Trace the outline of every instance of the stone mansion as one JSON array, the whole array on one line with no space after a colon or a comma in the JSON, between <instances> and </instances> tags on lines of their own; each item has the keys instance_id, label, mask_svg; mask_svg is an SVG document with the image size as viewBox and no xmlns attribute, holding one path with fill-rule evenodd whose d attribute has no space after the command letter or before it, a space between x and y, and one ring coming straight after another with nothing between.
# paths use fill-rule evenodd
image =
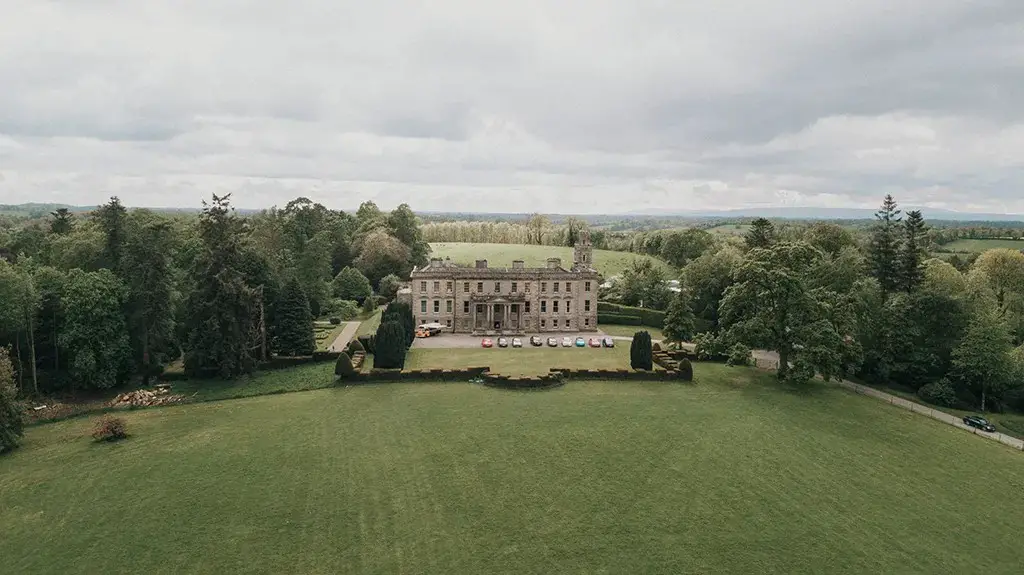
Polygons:
<instances>
[{"instance_id":1,"label":"stone mansion","mask_svg":"<svg viewBox=\"0 0 1024 575\"><path fill-rule=\"evenodd\" d=\"M544 268L527 268L521 260L512 261L512 267L490 268L486 260L477 260L475 266L457 265L448 260L432 259L427 266L412 270L410 285L399 295L410 304L418 324L438 323L447 327L451 332L484 335L501 334L508 335L541 332L584 332L597 330L597 299L601 276L592 266L592 249L588 234L585 230L574 248L574 260L571 268L566 269L559 258L549 258Z\"/></svg>"}]
</instances>

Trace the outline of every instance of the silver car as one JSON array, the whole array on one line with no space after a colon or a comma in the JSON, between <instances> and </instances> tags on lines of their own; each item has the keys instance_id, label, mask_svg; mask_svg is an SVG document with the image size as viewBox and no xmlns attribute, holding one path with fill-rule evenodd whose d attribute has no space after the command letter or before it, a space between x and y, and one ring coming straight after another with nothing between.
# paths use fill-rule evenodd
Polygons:
<instances>
[{"instance_id":1,"label":"silver car","mask_svg":"<svg viewBox=\"0 0 1024 575\"><path fill-rule=\"evenodd\" d=\"M521 339L517 337L512 339L511 346L514 348L519 348L523 347L523 343Z\"/></svg>"},{"instance_id":2,"label":"silver car","mask_svg":"<svg viewBox=\"0 0 1024 575\"><path fill-rule=\"evenodd\" d=\"M562 338L561 343L562 347L573 347L574 343L574 342L573 338L567 336Z\"/></svg>"}]
</instances>

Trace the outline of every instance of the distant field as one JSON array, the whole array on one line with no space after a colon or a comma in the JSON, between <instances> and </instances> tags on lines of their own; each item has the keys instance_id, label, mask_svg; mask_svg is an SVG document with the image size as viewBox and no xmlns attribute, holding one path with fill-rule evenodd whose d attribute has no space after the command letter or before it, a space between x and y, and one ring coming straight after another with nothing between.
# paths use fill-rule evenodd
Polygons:
<instances>
[{"instance_id":1,"label":"distant field","mask_svg":"<svg viewBox=\"0 0 1024 575\"><path fill-rule=\"evenodd\" d=\"M713 234L735 236L745 235L750 226L747 224L729 224L727 225L722 225L707 229L707 231Z\"/></svg>"},{"instance_id":2,"label":"distant field","mask_svg":"<svg viewBox=\"0 0 1024 575\"><path fill-rule=\"evenodd\" d=\"M471 265L478 259L487 259L490 267L511 267L513 260L524 260L527 267L543 267L548 257L560 257L564 267L572 266L573 249L569 247L510 244L472 243L453 243L431 243L432 256L441 258L450 257L454 262ZM664 270L669 277L674 278L679 274L668 263L653 257L625 252L602 250L594 250L594 266L606 277L617 275L631 265L635 259L649 259Z\"/></svg>"},{"instance_id":3,"label":"distant field","mask_svg":"<svg viewBox=\"0 0 1024 575\"><path fill-rule=\"evenodd\" d=\"M942 250L956 252L982 252L991 249L999 249L1004 248L1021 250L1019 249L1024 249L1024 241L1020 240L996 239L961 239L942 246Z\"/></svg>"},{"instance_id":4,"label":"distant field","mask_svg":"<svg viewBox=\"0 0 1024 575\"><path fill-rule=\"evenodd\" d=\"M768 372L697 363L695 384L648 382L573 382L550 392L513 392L464 383L361 385L121 413L132 437L116 445L96 445L87 436L92 419L82 418L28 428L24 448L0 459L0 555L5 573L439 573L733 573L737 574L1018 573L1023 562L1024 499L1019 496L1024 463L1021 453L887 404L818 383L798 389L779 386ZM294 369L303 381L331 383L330 363Z\"/></svg>"}]
</instances>

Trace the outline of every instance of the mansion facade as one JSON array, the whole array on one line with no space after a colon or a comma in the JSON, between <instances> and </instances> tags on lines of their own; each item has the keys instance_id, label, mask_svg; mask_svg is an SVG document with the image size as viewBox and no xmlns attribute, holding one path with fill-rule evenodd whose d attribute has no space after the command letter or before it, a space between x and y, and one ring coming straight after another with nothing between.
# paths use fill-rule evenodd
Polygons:
<instances>
[{"instance_id":1,"label":"mansion facade","mask_svg":"<svg viewBox=\"0 0 1024 575\"><path fill-rule=\"evenodd\" d=\"M439 323L452 332L482 335L511 335L528 333L596 331L598 290L602 278L592 265L592 250L588 234L584 230L574 250L574 260L571 268L564 268L559 258L549 258L543 268L528 268L519 260L513 261L511 267L493 268L484 260L477 260L475 266L457 265L448 260L432 259L426 267L413 269L409 285L399 296L410 304L417 324Z\"/></svg>"}]
</instances>

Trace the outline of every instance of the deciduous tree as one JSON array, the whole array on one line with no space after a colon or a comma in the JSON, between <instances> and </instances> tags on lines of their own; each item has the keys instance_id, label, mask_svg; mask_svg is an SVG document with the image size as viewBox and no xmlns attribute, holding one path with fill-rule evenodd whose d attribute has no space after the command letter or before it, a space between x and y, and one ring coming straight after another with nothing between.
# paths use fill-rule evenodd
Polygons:
<instances>
[{"instance_id":1,"label":"deciduous tree","mask_svg":"<svg viewBox=\"0 0 1024 575\"><path fill-rule=\"evenodd\" d=\"M357 268L347 267L340 271L334 279L332 285L333 291L333 295L338 298L357 301L361 304L367 298L372 297L372 288L370 282ZM397 277L392 274L390 277Z\"/></svg>"},{"instance_id":2,"label":"deciduous tree","mask_svg":"<svg viewBox=\"0 0 1024 575\"><path fill-rule=\"evenodd\" d=\"M69 272L61 302L65 325L59 336L60 346L67 350L69 375L72 379L72 388L79 386L92 389L110 388L124 381L132 367L131 349L123 311L128 291L120 280L111 270L103 269L96 272L85 272L76 269Z\"/></svg>"},{"instance_id":3,"label":"deciduous tree","mask_svg":"<svg viewBox=\"0 0 1024 575\"><path fill-rule=\"evenodd\" d=\"M682 289L672 300L665 318L663 332L667 340L676 342L689 341L695 334L695 318L690 306L690 298L686 291Z\"/></svg>"},{"instance_id":4,"label":"deciduous tree","mask_svg":"<svg viewBox=\"0 0 1024 575\"><path fill-rule=\"evenodd\" d=\"M19 446L23 433L23 409L17 398L17 390L15 385L14 370L10 357L10 349L5 347L0 347L0 453L14 449Z\"/></svg>"}]
</instances>

